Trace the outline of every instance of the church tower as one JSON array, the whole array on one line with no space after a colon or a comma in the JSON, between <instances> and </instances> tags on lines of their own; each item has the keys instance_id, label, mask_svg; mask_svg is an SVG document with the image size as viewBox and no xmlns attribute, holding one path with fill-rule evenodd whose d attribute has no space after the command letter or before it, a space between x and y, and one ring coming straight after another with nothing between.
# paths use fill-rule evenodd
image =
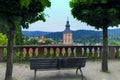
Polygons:
<instances>
[{"instance_id":1,"label":"church tower","mask_svg":"<svg viewBox=\"0 0 120 80\"><path fill-rule=\"evenodd\" d=\"M67 19L65 27L65 30L63 32L63 44L70 45L72 45L72 31L70 30L70 26L68 18Z\"/></svg>"}]
</instances>

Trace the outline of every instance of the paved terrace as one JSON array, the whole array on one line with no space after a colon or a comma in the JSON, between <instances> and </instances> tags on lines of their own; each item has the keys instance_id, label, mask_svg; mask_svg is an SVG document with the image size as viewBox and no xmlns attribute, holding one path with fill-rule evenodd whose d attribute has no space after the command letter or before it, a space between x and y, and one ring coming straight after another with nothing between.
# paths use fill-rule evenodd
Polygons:
<instances>
[{"instance_id":1,"label":"paved terrace","mask_svg":"<svg viewBox=\"0 0 120 80\"><path fill-rule=\"evenodd\" d=\"M110 73L107 73L101 72L101 61L87 61L85 68L82 69L84 74L84 80L120 80L120 60L109 60L109 67ZM80 75L76 76L75 73L75 69L69 69L67 70L58 70L42 71L37 71L37 80L81 80L81 76ZM13 76L14 80L34 80L34 72L32 69L31 71L28 63L26 64L24 64L14 63ZM6 65L5 63L0 63L0 80L4 80L5 73L6 67L5 69Z\"/></svg>"}]
</instances>

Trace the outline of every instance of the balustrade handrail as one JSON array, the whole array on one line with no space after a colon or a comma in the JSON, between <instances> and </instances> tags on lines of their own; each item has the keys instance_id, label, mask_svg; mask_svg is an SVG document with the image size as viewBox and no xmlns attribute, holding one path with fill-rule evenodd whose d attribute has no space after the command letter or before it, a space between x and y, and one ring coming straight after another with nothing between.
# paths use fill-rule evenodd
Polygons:
<instances>
[{"instance_id":1,"label":"balustrade handrail","mask_svg":"<svg viewBox=\"0 0 120 80\"><path fill-rule=\"evenodd\" d=\"M69 47L67 46L72 47L104 47L101 45L87 45L89 46L85 45L86 46L82 45L83 46L79 45L14 45L14 47L49 47L47 46L52 47L62 47L60 46L65 47ZM0 48L6 48L8 46L4 45L0 45ZM107 46L110 47L120 47L120 46Z\"/></svg>"},{"instance_id":2,"label":"balustrade handrail","mask_svg":"<svg viewBox=\"0 0 120 80\"><path fill-rule=\"evenodd\" d=\"M30 57L85 57L97 59L97 58L101 58L102 54L103 46L99 45L100 46L86 46L70 45L14 45L14 51L13 56L14 54L14 59L20 59L29 60ZM120 46L109 46L109 58L119 58L120 56ZM4 49L8 48L6 47L8 46L0 46L0 61L3 61L6 56L5 53Z\"/></svg>"}]
</instances>

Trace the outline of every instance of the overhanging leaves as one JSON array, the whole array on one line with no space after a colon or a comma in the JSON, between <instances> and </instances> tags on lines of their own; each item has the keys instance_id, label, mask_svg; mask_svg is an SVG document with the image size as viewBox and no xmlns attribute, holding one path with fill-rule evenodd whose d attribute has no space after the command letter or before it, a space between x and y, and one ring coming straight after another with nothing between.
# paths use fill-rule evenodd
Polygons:
<instances>
[{"instance_id":1,"label":"overhanging leaves","mask_svg":"<svg viewBox=\"0 0 120 80\"><path fill-rule=\"evenodd\" d=\"M116 0L71 0L70 3L70 7L72 8L71 10L72 14L74 17L75 18L92 26L95 26L97 28L103 28L102 26L106 25L109 26L118 26L120 23L120 1Z\"/></svg>"},{"instance_id":2,"label":"overhanging leaves","mask_svg":"<svg viewBox=\"0 0 120 80\"><path fill-rule=\"evenodd\" d=\"M28 7L31 2L31 0L19 0L21 5L21 7Z\"/></svg>"},{"instance_id":3,"label":"overhanging leaves","mask_svg":"<svg viewBox=\"0 0 120 80\"><path fill-rule=\"evenodd\" d=\"M50 4L49 0L40 0L40 1L44 7L45 6L50 7L51 6L51 2Z\"/></svg>"}]
</instances>

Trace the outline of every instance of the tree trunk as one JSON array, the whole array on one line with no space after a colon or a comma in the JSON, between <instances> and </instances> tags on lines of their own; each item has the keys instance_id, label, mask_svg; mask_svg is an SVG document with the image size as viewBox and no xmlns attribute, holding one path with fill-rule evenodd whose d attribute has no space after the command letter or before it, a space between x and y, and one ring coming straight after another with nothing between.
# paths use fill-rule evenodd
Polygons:
<instances>
[{"instance_id":1,"label":"tree trunk","mask_svg":"<svg viewBox=\"0 0 120 80\"><path fill-rule=\"evenodd\" d=\"M102 70L103 72L107 72L108 70L108 31L107 27L103 27L103 47L102 60Z\"/></svg>"},{"instance_id":2,"label":"tree trunk","mask_svg":"<svg viewBox=\"0 0 120 80\"><path fill-rule=\"evenodd\" d=\"M6 71L5 80L14 80L12 78L13 64L13 44L14 40L15 28L16 27L12 26L14 28L10 28L9 32L7 36L8 36L8 40L7 51L7 58Z\"/></svg>"}]
</instances>

